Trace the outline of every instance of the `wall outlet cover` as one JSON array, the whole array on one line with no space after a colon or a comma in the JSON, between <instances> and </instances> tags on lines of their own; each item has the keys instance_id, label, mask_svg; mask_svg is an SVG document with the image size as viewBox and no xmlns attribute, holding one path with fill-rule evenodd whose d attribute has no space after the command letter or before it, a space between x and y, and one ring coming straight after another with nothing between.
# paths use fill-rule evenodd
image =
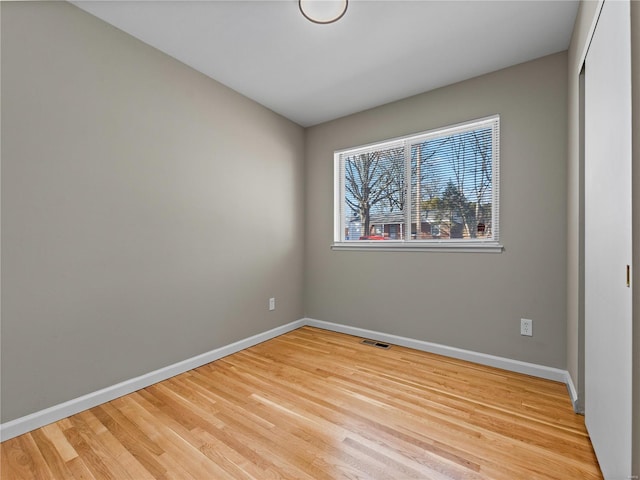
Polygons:
<instances>
[{"instance_id":1,"label":"wall outlet cover","mask_svg":"<svg viewBox=\"0 0 640 480\"><path fill-rule=\"evenodd\" d=\"M532 336L533 334L532 329L532 325L533 321L530 319L521 318L521 335L526 336Z\"/></svg>"}]
</instances>

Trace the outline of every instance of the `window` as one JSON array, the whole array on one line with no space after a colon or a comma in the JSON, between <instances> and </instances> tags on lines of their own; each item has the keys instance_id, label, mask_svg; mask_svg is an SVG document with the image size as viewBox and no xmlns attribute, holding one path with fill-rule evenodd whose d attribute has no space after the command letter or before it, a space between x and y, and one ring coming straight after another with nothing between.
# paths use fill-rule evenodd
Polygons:
<instances>
[{"instance_id":1,"label":"window","mask_svg":"<svg viewBox=\"0 0 640 480\"><path fill-rule=\"evenodd\" d=\"M335 152L335 218L334 249L442 249L498 252L502 250L499 240L499 115L370 145Z\"/></svg>"}]
</instances>

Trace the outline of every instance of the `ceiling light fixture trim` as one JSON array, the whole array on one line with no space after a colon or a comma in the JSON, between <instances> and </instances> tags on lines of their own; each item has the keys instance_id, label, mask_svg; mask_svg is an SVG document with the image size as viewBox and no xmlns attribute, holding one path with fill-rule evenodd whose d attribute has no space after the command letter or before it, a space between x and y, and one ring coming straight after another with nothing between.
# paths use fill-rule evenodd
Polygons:
<instances>
[{"instance_id":1,"label":"ceiling light fixture trim","mask_svg":"<svg viewBox=\"0 0 640 480\"><path fill-rule=\"evenodd\" d=\"M299 0L298 3L302 15L310 21L317 24L328 24L336 22L344 16L348 7L348 0Z\"/></svg>"}]
</instances>

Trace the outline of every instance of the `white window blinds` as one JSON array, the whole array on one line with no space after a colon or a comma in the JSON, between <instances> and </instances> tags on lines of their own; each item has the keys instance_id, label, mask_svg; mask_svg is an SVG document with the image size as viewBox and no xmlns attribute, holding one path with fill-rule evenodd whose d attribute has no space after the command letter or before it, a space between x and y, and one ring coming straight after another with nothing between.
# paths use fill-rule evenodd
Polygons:
<instances>
[{"instance_id":1,"label":"white window blinds","mask_svg":"<svg viewBox=\"0 0 640 480\"><path fill-rule=\"evenodd\" d=\"M499 116L484 119L366 146L336 152L336 218L335 241L378 247L387 242L427 245L497 244L499 235Z\"/></svg>"}]
</instances>

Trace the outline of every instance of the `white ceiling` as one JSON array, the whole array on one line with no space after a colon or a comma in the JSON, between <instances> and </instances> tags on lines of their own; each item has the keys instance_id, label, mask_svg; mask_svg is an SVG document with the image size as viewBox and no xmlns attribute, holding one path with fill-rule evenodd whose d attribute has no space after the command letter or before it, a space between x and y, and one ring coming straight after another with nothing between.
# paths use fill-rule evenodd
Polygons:
<instances>
[{"instance_id":1,"label":"white ceiling","mask_svg":"<svg viewBox=\"0 0 640 480\"><path fill-rule=\"evenodd\" d=\"M73 1L77 6L303 126L313 125L546 55L567 49L578 7L578 1L484 1L457 1L350 0L347 14L338 22L330 25L312 24L301 15L296 0L164 1L146 0L142 1Z\"/></svg>"}]
</instances>

